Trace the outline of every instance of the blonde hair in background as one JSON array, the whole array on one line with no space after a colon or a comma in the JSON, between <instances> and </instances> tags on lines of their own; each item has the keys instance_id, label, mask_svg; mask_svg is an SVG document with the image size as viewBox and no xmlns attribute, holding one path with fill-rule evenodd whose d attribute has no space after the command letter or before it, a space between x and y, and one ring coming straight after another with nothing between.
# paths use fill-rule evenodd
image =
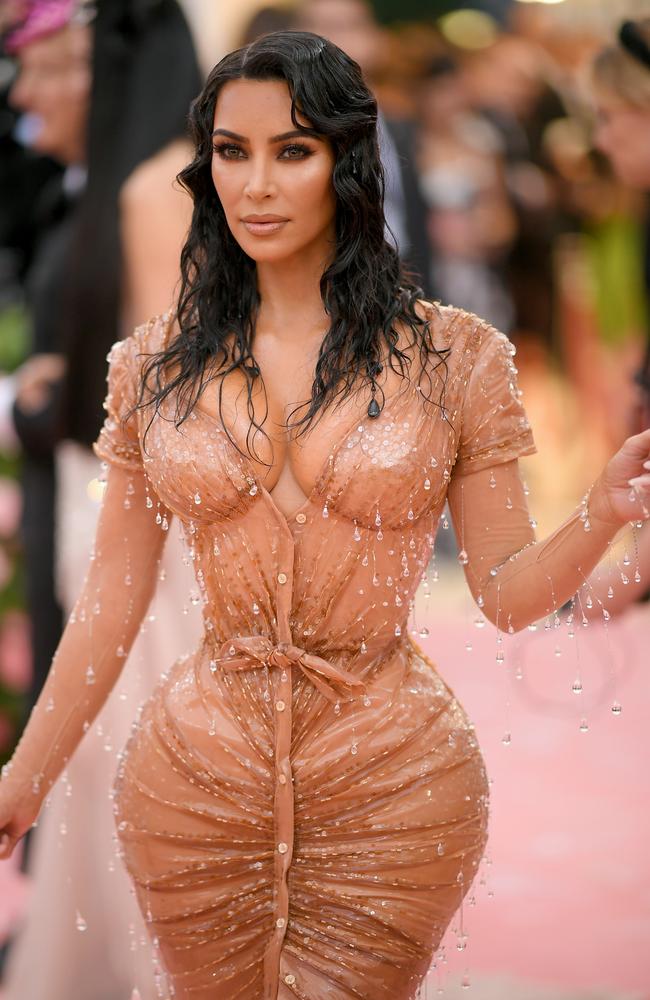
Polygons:
<instances>
[{"instance_id":1,"label":"blonde hair in background","mask_svg":"<svg viewBox=\"0 0 650 1000\"><path fill-rule=\"evenodd\" d=\"M632 54L619 41L614 45L608 46L597 55L592 66L592 80L596 88L618 98L624 102L641 109L650 111L650 65L646 65ZM650 18L646 18L633 22L637 31L650 48Z\"/></svg>"}]
</instances>

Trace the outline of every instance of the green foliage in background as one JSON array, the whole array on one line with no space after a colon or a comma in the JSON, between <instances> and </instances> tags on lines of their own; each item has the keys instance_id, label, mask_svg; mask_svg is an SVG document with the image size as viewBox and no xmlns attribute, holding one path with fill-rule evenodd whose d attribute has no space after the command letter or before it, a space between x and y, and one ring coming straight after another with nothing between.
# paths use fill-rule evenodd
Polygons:
<instances>
[{"instance_id":1,"label":"green foliage in background","mask_svg":"<svg viewBox=\"0 0 650 1000\"><path fill-rule=\"evenodd\" d=\"M27 314L20 305L12 305L0 311L0 373L12 373L26 357L29 334ZM8 579L0 589L0 630L8 613L22 609L24 589L23 568L19 538L0 538L0 546L3 555L8 561L11 569ZM23 700L20 693L8 688L0 682L0 716L9 722L11 729L15 734L23 713ZM17 482L20 474L20 458L0 450L0 478L9 478ZM11 742L0 751L0 765L6 762L13 748Z\"/></svg>"}]
</instances>

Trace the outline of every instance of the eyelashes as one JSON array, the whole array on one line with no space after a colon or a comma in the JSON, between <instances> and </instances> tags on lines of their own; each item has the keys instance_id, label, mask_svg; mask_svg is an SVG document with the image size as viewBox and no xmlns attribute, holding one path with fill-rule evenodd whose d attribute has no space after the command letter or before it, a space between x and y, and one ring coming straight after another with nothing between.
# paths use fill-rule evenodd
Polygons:
<instances>
[{"instance_id":1,"label":"eyelashes","mask_svg":"<svg viewBox=\"0 0 650 1000\"><path fill-rule=\"evenodd\" d=\"M217 143L212 145L214 152L223 160L227 161L245 159L246 155L242 147L232 143ZM287 160L303 160L312 155L314 151L309 147L300 143L294 143L283 146L278 157Z\"/></svg>"}]
</instances>

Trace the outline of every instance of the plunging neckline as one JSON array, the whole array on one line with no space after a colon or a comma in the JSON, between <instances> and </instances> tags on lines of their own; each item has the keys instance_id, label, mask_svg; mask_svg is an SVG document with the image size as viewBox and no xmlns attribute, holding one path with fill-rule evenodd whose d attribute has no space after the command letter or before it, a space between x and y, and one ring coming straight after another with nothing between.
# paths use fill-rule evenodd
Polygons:
<instances>
[{"instance_id":1,"label":"plunging neckline","mask_svg":"<svg viewBox=\"0 0 650 1000\"><path fill-rule=\"evenodd\" d=\"M336 458L356 429L371 421L373 426L379 427L383 418L397 398L404 398L401 387L387 398L378 417L372 419L366 415L357 414L333 445L328 456L323 462L315 478L313 486L299 506L288 515L280 509L272 494L263 483L250 457L238 448L221 423L220 428L223 432L229 449L235 454L245 467L247 480L266 501L276 514L288 528L295 522L298 515L307 511L312 505L319 494L329 472L330 476ZM219 419L198 404L194 407L202 417L213 423ZM410 392L421 398L421 389L408 379L405 392Z\"/></svg>"},{"instance_id":2,"label":"plunging neckline","mask_svg":"<svg viewBox=\"0 0 650 1000\"><path fill-rule=\"evenodd\" d=\"M243 463L247 471L247 479L267 501L267 503L289 529L291 523L295 523L298 515L305 512L311 506L319 492L328 470L332 469L336 457L356 429L370 419L377 427L395 399L402 396L401 387L386 398L378 417L368 417L367 411L362 415L357 415L335 443L328 456L322 464L316 476L312 489L305 495L302 504L287 516L279 507L272 494L262 482L251 458L237 447L217 416L208 412L197 402L194 409L207 420L213 423L217 422L224 433L229 448ZM416 394L422 399L420 384L416 384L406 375L406 391ZM169 320L165 334L165 341L177 316L171 311L164 317Z\"/></svg>"}]
</instances>

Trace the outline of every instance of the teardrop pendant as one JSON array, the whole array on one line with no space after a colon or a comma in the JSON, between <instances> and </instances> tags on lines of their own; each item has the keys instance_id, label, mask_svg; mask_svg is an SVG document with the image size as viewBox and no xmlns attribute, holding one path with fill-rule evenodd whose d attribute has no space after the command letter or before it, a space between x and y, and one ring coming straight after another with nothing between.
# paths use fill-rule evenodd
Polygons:
<instances>
[{"instance_id":1,"label":"teardrop pendant","mask_svg":"<svg viewBox=\"0 0 650 1000\"><path fill-rule=\"evenodd\" d=\"M380 414L380 407L374 395L369 404L367 413L369 418L377 418Z\"/></svg>"}]
</instances>

